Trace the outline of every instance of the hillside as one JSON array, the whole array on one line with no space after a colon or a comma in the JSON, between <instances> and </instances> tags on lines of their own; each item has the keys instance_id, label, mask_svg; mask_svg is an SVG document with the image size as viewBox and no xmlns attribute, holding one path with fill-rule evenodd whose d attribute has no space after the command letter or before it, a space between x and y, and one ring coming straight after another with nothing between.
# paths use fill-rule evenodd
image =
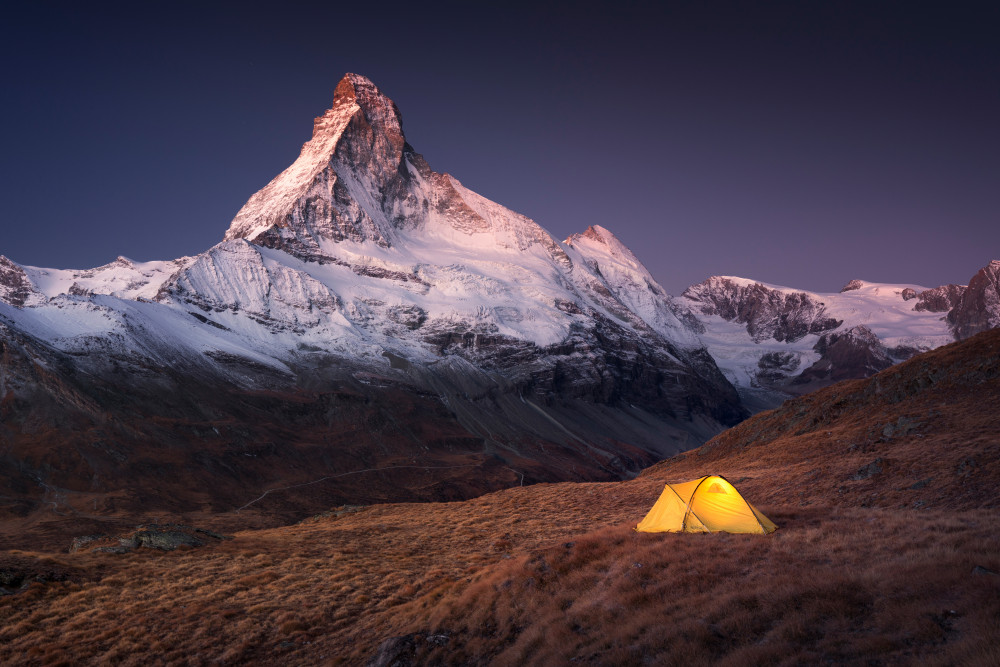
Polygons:
<instances>
[{"instance_id":1,"label":"hillside","mask_svg":"<svg viewBox=\"0 0 1000 667\"><path fill-rule=\"evenodd\" d=\"M717 436L702 447L657 464L641 473L647 477L685 478L707 468L745 486L760 502L883 507L928 507L964 509L1000 507L995 490L1000 474L1000 403L1000 331L990 330L959 343L946 345L885 370L866 380L849 380L784 403L781 407L758 415Z\"/></svg>"},{"instance_id":2,"label":"hillside","mask_svg":"<svg viewBox=\"0 0 1000 667\"><path fill-rule=\"evenodd\" d=\"M236 532L234 539L166 553L143 548L127 554L10 551L0 554L0 586L18 593L0 598L0 662L7 664L185 663L378 664L703 664L996 664L1000 659L996 619L1000 614L1000 506L991 491L998 483L996 403L1000 395L1000 331L989 331L914 358L866 380L844 382L752 418L693 452L662 462L629 482L544 484L508 489L463 502L340 507L292 526ZM771 536L639 534L630 530L657 498L664 481L681 481L708 472L724 474L780 528Z\"/></svg>"}]
</instances>

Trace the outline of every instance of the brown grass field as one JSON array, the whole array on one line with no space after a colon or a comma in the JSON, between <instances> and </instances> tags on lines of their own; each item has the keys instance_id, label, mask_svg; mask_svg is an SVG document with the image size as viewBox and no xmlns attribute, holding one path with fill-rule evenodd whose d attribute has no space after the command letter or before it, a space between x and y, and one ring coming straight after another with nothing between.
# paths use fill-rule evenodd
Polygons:
<instances>
[{"instance_id":1,"label":"brown grass field","mask_svg":"<svg viewBox=\"0 0 1000 667\"><path fill-rule=\"evenodd\" d=\"M755 417L692 452L658 464L630 482L545 484L514 488L462 502L391 504L341 508L287 527L236 532L235 539L200 548L163 552L141 549L129 554L0 551L0 586L20 587L20 592L0 597L0 665L109 664L487 664L510 665L746 664L1000 665L1000 415L1000 332L990 332L890 368L871 380L844 382ZM655 501L665 481L681 481L709 473L724 474L780 528L772 535L639 534L631 529Z\"/></svg>"}]
</instances>

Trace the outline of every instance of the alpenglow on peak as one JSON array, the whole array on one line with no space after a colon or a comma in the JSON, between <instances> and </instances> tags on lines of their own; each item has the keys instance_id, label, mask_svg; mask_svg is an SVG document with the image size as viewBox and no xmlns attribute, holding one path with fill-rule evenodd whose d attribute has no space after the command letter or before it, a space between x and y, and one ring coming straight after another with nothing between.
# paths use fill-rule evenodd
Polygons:
<instances>
[{"instance_id":1,"label":"alpenglow on peak","mask_svg":"<svg viewBox=\"0 0 1000 667\"><path fill-rule=\"evenodd\" d=\"M391 183L400 176L405 151L410 150L405 141L399 109L368 78L348 72L337 84L332 105L324 114L314 119L312 137L304 144L296 161L250 198L234 218L225 236L226 241L242 237L266 245L287 245L290 250L303 245L312 247L323 238L337 241L349 238L358 241L368 238L386 245L382 230L372 228L372 216L351 203L343 176L347 171L367 181L383 194L392 189ZM270 238L256 239L267 232Z\"/></svg>"},{"instance_id":2,"label":"alpenglow on peak","mask_svg":"<svg viewBox=\"0 0 1000 667\"><path fill-rule=\"evenodd\" d=\"M405 140L398 107L365 77L347 73L336 86L332 107L314 121L313 134L294 163L249 199L231 223L224 240L245 239L257 245L279 249L308 261L335 261L347 252L342 245L371 244L382 249L397 248L404 230L417 230L427 237L478 237L473 245L522 251L536 245L563 264L569 261L556 240L533 221L470 191L449 175L433 171Z\"/></svg>"}]
</instances>

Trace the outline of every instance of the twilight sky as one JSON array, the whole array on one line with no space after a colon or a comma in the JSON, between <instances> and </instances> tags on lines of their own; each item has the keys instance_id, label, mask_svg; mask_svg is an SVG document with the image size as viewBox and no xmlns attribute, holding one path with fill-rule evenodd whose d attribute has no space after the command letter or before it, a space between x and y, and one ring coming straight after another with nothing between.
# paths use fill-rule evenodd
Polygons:
<instances>
[{"instance_id":1,"label":"twilight sky","mask_svg":"<svg viewBox=\"0 0 1000 667\"><path fill-rule=\"evenodd\" d=\"M850 279L923 284L964 283L1000 251L1000 3L868 2L660 2L497 4L493 11L467 3L185 3L19 3L0 23L4 99L0 107L0 253L22 264L87 269L123 255L139 261L195 254L218 242L244 201L294 160L345 71L370 77L401 108L407 139L437 171L450 173L477 192L532 218L561 239L596 223L613 230L672 294L719 273L811 290L836 291Z\"/></svg>"}]
</instances>

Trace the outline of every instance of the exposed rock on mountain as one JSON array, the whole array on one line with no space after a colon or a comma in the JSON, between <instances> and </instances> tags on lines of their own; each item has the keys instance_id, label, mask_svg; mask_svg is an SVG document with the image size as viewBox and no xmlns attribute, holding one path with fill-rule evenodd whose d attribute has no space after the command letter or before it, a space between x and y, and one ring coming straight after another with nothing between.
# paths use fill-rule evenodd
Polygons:
<instances>
[{"instance_id":1,"label":"exposed rock on mountain","mask_svg":"<svg viewBox=\"0 0 1000 667\"><path fill-rule=\"evenodd\" d=\"M38 295L22 268L0 254L0 300L16 307L22 307L30 302L34 303L38 301Z\"/></svg>"},{"instance_id":2,"label":"exposed rock on mountain","mask_svg":"<svg viewBox=\"0 0 1000 667\"><path fill-rule=\"evenodd\" d=\"M967 288L947 315L947 319L953 330L956 338L961 340L982 331L1000 326L1000 261L995 260L982 269L971 279Z\"/></svg>"},{"instance_id":3,"label":"exposed rock on mountain","mask_svg":"<svg viewBox=\"0 0 1000 667\"><path fill-rule=\"evenodd\" d=\"M839 292L842 293L862 288L864 285L864 281L853 279L846 284ZM907 292L913 292L912 288L903 291L903 299L913 298L907 295Z\"/></svg>"},{"instance_id":4,"label":"exposed rock on mountain","mask_svg":"<svg viewBox=\"0 0 1000 667\"><path fill-rule=\"evenodd\" d=\"M74 538L69 549L70 554L85 551L100 553L112 553L123 554L142 548L171 551L181 548L190 548L203 546L232 538L212 531L179 524L151 524L137 526L134 530L118 535L88 535Z\"/></svg>"},{"instance_id":5,"label":"exposed rock on mountain","mask_svg":"<svg viewBox=\"0 0 1000 667\"><path fill-rule=\"evenodd\" d=\"M836 382L841 380L868 377L892 365L894 362L886 348L870 329L861 324L842 332L828 333L821 336L813 349L821 355L819 360L800 373L792 382L797 385Z\"/></svg>"},{"instance_id":6,"label":"exposed rock on mountain","mask_svg":"<svg viewBox=\"0 0 1000 667\"><path fill-rule=\"evenodd\" d=\"M828 315L825 304L804 292L795 292L770 288L762 284L729 277L712 277L702 283L688 288L681 296L696 304L695 308L703 315L717 315L725 320L745 325L750 337L756 342L768 339L779 341L795 342L808 334L817 334L837 328L842 322Z\"/></svg>"},{"instance_id":7,"label":"exposed rock on mountain","mask_svg":"<svg viewBox=\"0 0 1000 667\"><path fill-rule=\"evenodd\" d=\"M916 295L917 302L914 306L914 311L946 312L952 309L959 301L962 295L966 291L966 286L962 285L949 284L924 291Z\"/></svg>"},{"instance_id":8,"label":"exposed rock on mountain","mask_svg":"<svg viewBox=\"0 0 1000 667\"><path fill-rule=\"evenodd\" d=\"M226 240L245 238L264 246L286 249L294 254L317 259L323 255L320 245L323 241L371 241L382 247L391 245L393 230L390 221L405 222L407 213L398 208L407 198L410 176L404 154L412 158L414 154L403 138L400 114L394 103L380 93L370 81L358 75L348 74L337 84L332 107L314 121L313 138L304 145L298 160L252 197L236 216L226 234ZM358 180L373 186L368 194L375 195L375 201L359 202L352 195L349 183ZM382 214L390 210L389 220Z\"/></svg>"}]
</instances>

